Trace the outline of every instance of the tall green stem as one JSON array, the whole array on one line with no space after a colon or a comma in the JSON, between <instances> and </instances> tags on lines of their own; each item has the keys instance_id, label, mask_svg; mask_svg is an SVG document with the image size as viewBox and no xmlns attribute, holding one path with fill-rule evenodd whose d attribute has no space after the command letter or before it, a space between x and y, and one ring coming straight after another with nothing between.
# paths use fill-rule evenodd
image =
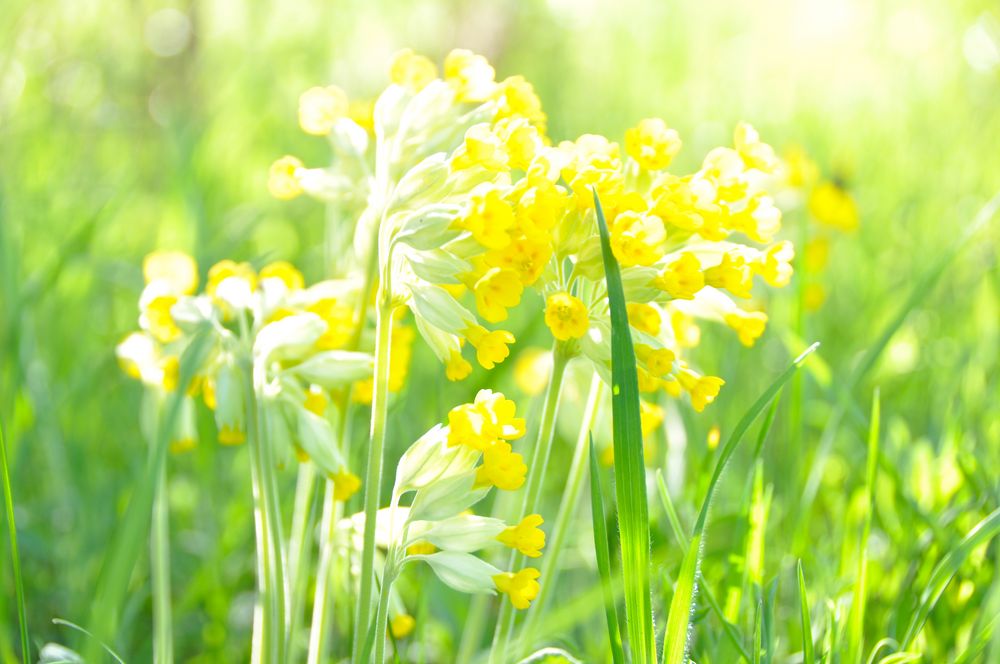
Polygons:
<instances>
[{"instance_id":1,"label":"tall green stem","mask_svg":"<svg viewBox=\"0 0 1000 664\"><path fill-rule=\"evenodd\" d=\"M396 557L397 553L394 549L388 553L382 576L380 594L375 625L375 637L374 642L375 656L372 662L381 663L385 661L385 649L388 613L391 588L397 573Z\"/></svg>"},{"instance_id":2,"label":"tall green stem","mask_svg":"<svg viewBox=\"0 0 1000 664\"><path fill-rule=\"evenodd\" d=\"M17 541L16 527L10 476L7 460L7 451L2 420L0 423L0 473L2 477L5 504L9 535L11 556L20 630L22 657L24 662L30 662L30 644L28 636L24 591Z\"/></svg>"},{"instance_id":3,"label":"tall green stem","mask_svg":"<svg viewBox=\"0 0 1000 664\"><path fill-rule=\"evenodd\" d=\"M375 529L382 481L387 410L392 318L392 309L387 297L380 296L377 315L373 397L364 499L364 510L365 516L361 572L355 628L353 651L356 657L367 636L373 606L372 593L374 581ZM380 293L388 293L388 284L383 282Z\"/></svg>"},{"instance_id":4,"label":"tall green stem","mask_svg":"<svg viewBox=\"0 0 1000 664\"><path fill-rule=\"evenodd\" d=\"M596 372L592 380L568 476L567 483L555 522L547 542L542 560L541 578L546 581L541 584L539 594L533 602L527 613L521 633L519 652L530 646L536 632L539 620L544 611L547 600L557 580L560 554L564 547L570 523L577 509L587 464L589 440L600 402L603 384Z\"/></svg>"},{"instance_id":5,"label":"tall green stem","mask_svg":"<svg viewBox=\"0 0 1000 664\"><path fill-rule=\"evenodd\" d=\"M289 547L289 586L291 590L291 611L287 650L290 659L294 660L298 644L297 639L301 626L308 582L311 557L310 536L312 535L316 521L316 473L315 466L310 463L303 463L299 465Z\"/></svg>"},{"instance_id":6,"label":"tall green stem","mask_svg":"<svg viewBox=\"0 0 1000 664\"><path fill-rule=\"evenodd\" d=\"M153 613L153 628L154 660L155 664L170 664L173 660L170 573L169 519L166 484L166 464L160 468L155 491L152 518L151 543L151 558Z\"/></svg>"},{"instance_id":7,"label":"tall green stem","mask_svg":"<svg viewBox=\"0 0 1000 664\"><path fill-rule=\"evenodd\" d=\"M570 353L563 343L556 342L553 351L553 368L546 394L537 438L528 474L527 487L518 521L535 510L539 501L554 436L559 397L567 363L570 358ZM502 598L490 659L490 664L503 664L506 660L506 652L514 620L513 607L508 599ZM515 549L511 555L508 567L509 571L517 571L524 563L525 556ZM542 583L547 583L547 579L542 579Z\"/></svg>"},{"instance_id":8,"label":"tall green stem","mask_svg":"<svg viewBox=\"0 0 1000 664\"><path fill-rule=\"evenodd\" d=\"M330 480L326 480L325 485L321 523L322 546L317 570L313 606L313 611L307 662L311 664L319 664L323 659L326 648L329 620L329 591L331 570L335 556L335 531L338 518L338 505L334 498L334 483Z\"/></svg>"}]
</instances>

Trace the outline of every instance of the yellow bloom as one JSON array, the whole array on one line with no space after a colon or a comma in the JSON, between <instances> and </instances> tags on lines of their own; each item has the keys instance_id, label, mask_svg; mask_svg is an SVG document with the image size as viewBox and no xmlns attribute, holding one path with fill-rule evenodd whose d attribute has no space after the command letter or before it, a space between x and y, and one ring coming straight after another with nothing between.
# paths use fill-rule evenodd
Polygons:
<instances>
[{"instance_id":1,"label":"yellow bloom","mask_svg":"<svg viewBox=\"0 0 1000 664\"><path fill-rule=\"evenodd\" d=\"M237 263L228 259L224 259L210 268L206 285L205 292L210 295L215 295L218 286L226 279L233 277L240 278L247 282L251 290L255 290L257 283L257 276L251 265L245 262Z\"/></svg>"},{"instance_id":2,"label":"yellow bloom","mask_svg":"<svg viewBox=\"0 0 1000 664\"><path fill-rule=\"evenodd\" d=\"M348 115L349 105L346 93L340 88L336 86L310 88L299 97L298 117L301 128L308 134L317 135L325 135L329 133L337 120Z\"/></svg>"},{"instance_id":3,"label":"yellow bloom","mask_svg":"<svg viewBox=\"0 0 1000 664\"><path fill-rule=\"evenodd\" d=\"M678 309L675 308L670 311L670 322L674 337L677 341L678 345L688 348L696 347L700 342L700 329L692 316Z\"/></svg>"},{"instance_id":4,"label":"yellow bloom","mask_svg":"<svg viewBox=\"0 0 1000 664\"><path fill-rule=\"evenodd\" d=\"M502 119L494 127L495 134L501 139L506 155L506 162L510 167L524 171L528 170L536 153L543 144L541 136L537 128L522 119L515 120Z\"/></svg>"},{"instance_id":5,"label":"yellow bloom","mask_svg":"<svg viewBox=\"0 0 1000 664\"><path fill-rule=\"evenodd\" d=\"M498 85L497 96L499 104L497 119L516 117L524 118L544 130L546 122L546 116L542 109L542 104L531 83L522 76L512 76L505 79Z\"/></svg>"},{"instance_id":6,"label":"yellow bloom","mask_svg":"<svg viewBox=\"0 0 1000 664\"><path fill-rule=\"evenodd\" d=\"M316 314L327 324L327 328L319 338L316 343L317 348L321 350L330 350L342 348L349 340L353 332L354 326L353 310L349 307L332 298L324 298L307 307L307 311Z\"/></svg>"},{"instance_id":7,"label":"yellow bloom","mask_svg":"<svg viewBox=\"0 0 1000 664\"><path fill-rule=\"evenodd\" d=\"M661 313L654 306L644 303L629 303L626 305L629 321L631 326L638 330L653 336L658 336L662 323Z\"/></svg>"},{"instance_id":8,"label":"yellow bloom","mask_svg":"<svg viewBox=\"0 0 1000 664\"><path fill-rule=\"evenodd\" d=\"M474 402L469 404L463 404L452 409L448 415L449 430L447 440L450 447L465 445L475 450L483 451L499 439L514 440L524 435L526 425L524 418L516 418L516 404L501 393L483 390L478 393Z\"/></svg>"},{"instance_id":9,"label":"yellow bloom","mask_svg":"<svg viewBox=\"0 0 1000 664\"><path fill-rule=\"evenodd\" d=\"M826 294L825 290L821 284L814 283L806 285L803 299L805 308L810 311L816 311L822 306L826 299Z\"/></svg>"},{"instance_id":10,"label":"yellow bloom","mask_svg":"<svg viewBox=\"0 0 1000 664\"><path fill-rule=\"evenodd\" d=\"M451 381L457 381L465 379L472 372L472 367L470 363L464 359L459 350L453 350L445 365L446 378Z\"/></svg>"},{"instance_id":11,"label":"yellow bloom","mask_svg":"<svg viewBox=\"0 0 1000 664\"><path fill-rule=\"evenodd\" d=\"M553 183L543 177L529 177L519 183L522 192L517 202L516 217L518 226L524 234L539 241L547 237L550 233L564 217L569 207L570 199L564 188Z\"/></svg>"},{"instance_id":12,"label":"yellow bloom","mask_svg":"<svg viewBox=\"0 0 1000 664\"><path fill-rule=\"evenodd\" d=\"M521 454L512 452L511 444L501 440L497 440L483 451L483 463L476 470L476 485L482 487L491 485L503 490L516 490L523 485L527 471L527 467Z\"/></svg>"},{"instance_id":13,"label":"yellow bloom","mask_svg":"<svg viewBox=\"0 0 1000 664\"><path fill-rule=\"evenodd\" d=\"M728 290L732 294L737 297L746 299L750 297L750 291L752 287L752 271L743 256L735 252L724 253L721 261L717 266L707 269L704 273L705 282L712 287Z\"/></svg>"},{"instance_id":14,"label":"yellow bloom","mask_svg":"<svg viewBox=\"0 0 1000 664\"><path fill-rule=\"evenodd\" d=\"M665 224L687 231L696 232L704 225L704 219L698 208L699 198L688 179L669 174L665 174L655 181L650 191L654 201L651 210L662 219ZM704 190L711 188L706 182L702 181L698 185ZM703 198L708 195L708 191L702 191Z\"/></svg>"},{"instance_id":15,"label":"yellow bloom","mask_svg":"<svg viewBox=\"0 0 1000 664\"><path fill-rule=\"evenodd\" d=\"M184 252L174 251L155 251L145 257L143 263L143 273L147 284L157 281L165 282L169 285L171 293L179 295L189 295L194 293L198 284L198 275L197 266L193 258Z\"/></svg>"},{"instance_id":16,"label":"yellow bloom","mask_svg":"<svg viewBox=\"0 0 1000 664\"><path fill-rule=\"evenodd\" d=\"M437 547L431 543L426 541L419 541L407 547L406 552L407 555L429 555L437 551Z\"/></svg>"},{"instance_id":17,"label":"yellow bloom","mask_svg":"<svg viewBox=\"0 0 1000 664\"><path fill-rule=\"evenodd\" d=\"M719 394L721 388L726 382L720 378L711 376L701 376L685 368L677 376L680 386L690 394L692 405L697 412L702 412L706 405L711 404Z\"/></svg>"},{"instance_id":18,"label":"yellow bloom","mask_svg":"<svg viewBox=\"0 0 1000 664\"><path fill-rule=\"evenodd\" d=\"M499 189L489 189L484 192L480 192L472 194L463 214L456 218L452 225L457 229L469 231L481 245L489 249L502 249L512 241L508 232L514 224L514 213L510 204L504 200Z\"/></svg>"},{"instance_id":19,"label":"yellow bloom","mask_svg":"<svg viewBox=\"0 0 1000 664\"><path fill-rule=\"evenodd\" d=\"M277 261L269 264L261 269L259 277L262 280L272 278L281 280L290 291L301 290L304 286L304 278L300 271L287 261Z\"/></svg>"},{"instance_id":20,"label":"yellow bloom","mask_svg":"<svg viewBox=\"0 0 1000 664\"><path fill-rule=\"evenodd\" d=\"M494 323L506 320L508 316L507 309L515 306L519 303L523 290L523 286L516 273L510 270L498 268L491 268L474 285L475 298L478 312L488 321Z\"/></svg>"},{"instance_id":21,"label":"yellow bloom","mask_svg":"<svg viewBox=\"0 0 1000 664\"><path fill-rule=\"evenodd\" d=\"M618 215L613 224L610 235L610 243L615 256L623 267L638 265L648 266L653 264L663 256L666 236L662 220L658 216L626 211Z\"/></svg>"},{"instance_id":22,"label":"yellow bloom","mask_svg":"<svg viewBox=\"0 0 1000 664\"><path fill-rule=\"evenodd\" d=\"M641 121L637 126L626 131L625 136L625 147L626 153L638 162L641 167L647 170L661 170L667 168L680 149L682 144L678 133L667 126L663 120L658 118L649 118Z\"/></svg>"},{"instance_id":23,"label":"yellow bloom","mask_svg":"<svg viewBox=\"0 0 1000 664\"><path fill-rule=\"evenodd\" d=\"M197 444L196 440L194 438L185 436L170 441L169 445L169 449L172 454L181 454L189 451L195 448Z\"/></svg>"},{"instance_id":24,"label":"yellow bloom","mask_svg":"<svg viewBox=\"0 0 1000 664\"><path fill-rule=\"evenodd\" d=\"M446 56L444 63L444 79L455 87L457 102L481 102L487 100L494 92L496 85L494 81L495 71L486 58L465 49L455 49Z\"/></svg>"},{"instance_id":25,"label":"yellow bloom","mask_svg":"<svg viewBox=\"0 0 1000 664\"><path fill-rule=\"evenodd\" d=\"M808 203L809 210L818 222L835 228L842 231L851 231L857 228L859 221L859 216L856 204L850 193L834 182L821 182L811 193Z\"/></svg>"},{"instance_id":26,"label":"yellow bloom","mask_svg":"<svg viewBox=\"0 0 1000 664\"><path fill-rule=\"evenodd\" d=\"M661 377L671 372L676 358L674 352L666 348L653 348L647 345L641 343L636 345L635 350L636 357L645 364L646 368L651 375L657 377Z\"/></svg>"},{"instance_id":27,"label":"yellow bloom","mask_svg":"<svg viewBox=\"0 0 1000 664\"><path fill-rule=\"evenodd\" d=\"M658 405L644 400L640 400L640 409L641 431L644 438L649 435L662 425L664 418L664 410Z\"/></svg>"},{"instance_id":28,"label":"yellow bloom","mask_svg":"<svg viewBox=\"0 0 1000 664\"><path fill-rule=\"evenodd\" d=\"M361 487L361 479L356 475L348 471L341 469L330 477L334 484L334 500L339 501L346 501L356 493Z\"/></svg>"},{"instance_id":29,"label":"yellow bloom","mask_svg":"<svg viewBox=\"0 0 1000 664\"><path fill-rule=\"evenodd\" d=\"M804 262L806 272L815 273L822 271L828 263L830 250L830 242L828 238L824 237L817 237L810 240L806 245L804 251Z\"/></svg>"},{"instance_id":30,"label":"yellow bloom","mask_svg":"<svg viewBox=\"0 0 1000 664\"><path fill-rule=\"evenodd\" d=\"M757 256L751 263L751 267L755 273L759 275L770 285L778 288L786 286L790 282L793 272L791 263L794 258L794 247L790 241L782 241L771 246Z\"/></svg>"},{"instance_id":31,"label":"yellow bloom","mask_svg":"<svg viewBox=\"0 0 1000 664\"><path fill-rule=\"evenodd\" d=\"M493 132L488 124L478 124L469 128L466 132L463 145L457 150L451 163L454 170L478 166L486 170L497 172L509 170L507 151L501 138Z\"/></svg>"},{"instance_id":32,"label":"yellow bloom","mask_svg":"<svg viewBox=\"0 0 1000 664\"><path fill-rule=\"evenodd\" d=\"M160 368L162 372L162 387L167 392L172 392L177 389L179 381L179 357L175 355L169 355L162 358L159 363Z\"/></svg>"},{"instance_id":33,"label":"yellow bloom","mask_svg":"<svg viewBox=\"0 0 1000 664\"><path fill-rule=\"evenodd\" d=\"M811 160L805 150L800 146L792 146L784 154L785 172L785 181L788 186L799 189L810 186L815 182L818 172L818 168L815 162Z\"/></svg>"},{"instance_id":34,"label":"yellow bloom","mask_svg":"<svg viewBox=\"0 0 1000 664\"><path fill-rule=\"evenodd\" d=\"M218 436L219 442L224 445L238 445L244 443L246 439L245 432L237 427L228 425L224 425L219 429Z\"/></svg>"},{"instance_id":35,"label":"yellow bloom","mask_svg":"<svg viewBox=\"0 0 1000 664\"><path fill-rule=\"evenodd\" d=\"M400 614L392 617L389 623L389 629L393 638L398 639L404 638L411 634L415 626L415 619L411 616L407 614Z\"/></svg>"},{"instance_id":36,"label":"yellow bloom","mask_svg":"<svg viewBox=\"0 0 1000 664\"><path fill-rule=\"evenodd\" d=\"M483 368L490 370L497 364L503 362L510 354L508 346L516 341L513 334L504 330L489 331L478 324L464 330L464 335L476 350L477 360Z\"/></svg>"},{"instance_id":37,"label":"yellow bloom","mask_svg":"<svg viewBox=\"0 0 1000 664\"><path fill-rule=\"evenodd\" d=\"M437 77L437 68L431 60L424 56L416 53L410 49L405 49L396 53L390 66L389 77L392 83L405 87L413 94L419 92Z\"/></svg>"},{"instance_id":38,"label":"yellow bloom","mask_svg":"<svg viewBox=\"0 0 1000 664\"><path fill-rule=\"evenodd\" d=\"M391 348L388 387L391 392L398 392L404 387L409 368L412 355L412 346L415 336L414 328L398 323L393 326L390 344Z\"/></svg>"},{"instance_id":39,"label":"yellow bloom","mask_svg":"<svg viewBox=\"0 0 1000 664\"><path fill-rule=\"evenodd\" d=\"M541 556L541 550L545 545L545 532L538 527L543 523L543 518L537 514L529 514L519 524L507 528L495 538L508 547L518 550L526 556L536 558Z\"/></svg>"},{"instance_id":40,"label":"yellow bloom","mask_svg":"<svg viewBox=\"0 0 1000 664\"><path fill-rule=\"evenodd\" d=\"M580 299L568 293L560 292L549 296L546 301L545 316L545 322L556 339L564 341L573 338L580 338L584 336L589 328L589 315L586 307Z\"/></svg>"},{"instance_id":41,"label":"yellow bloom","mask_svg":"<svg viewBox=\"0 0 1000 664\"><path fill-rule=\"evenodd\" d=\"M643 367L639 366L637 369L637 385L640 392L647 393L654 392L660 388L662 384L661 380L653 375Z\"/></svg>"},{"instance_id":42,"label":"yellow bloom","mask_svg":"<svg viewBox=\"0 0 1000 664\"><path fill-rule=\"evenodd\" d=\"M540 585L537 580L541 574L537 569L528 567L523 569L516 573L506 572L493 576L494 583L499 591L508 595L513 606L518 609L527 609L530 605L531 600L535 599L540 589Z\"/></svg>"},{"instance_id":43,"label":"yellow bloom","mask_svg":"<svg viewBox=\"0 0 1000 664\"><path fill-rule=\"evenodd\" d=\"M529 396L536 396L544 391L547 384L552 364L551 354L547 350L540 348L529 348L519 353L514 370L515 383L522 392Z\"/></svg>"},{"instance_id":44,"label":"yellow bloom","mask_svg":"<svg viewBox=\"0 0 1000 664\"><path fill-rule=\"evenodd\" d=\"M548 262L552 252L550 245L545 241L527 237L521 237L514 240L504 248L486 254L485 261L488 265L507 269L516 273L523 286L530 286L538 279Z\"/></svg>"},{"instance_id":45,"label":"yellow bloom","mask_svg":"<svg viewBox=\"0 0 1000 664\"><path fill-rule=\"evenodd\" d=\"M324 390L320 387L312 384L306 394L303 404L305 409L321 417L325 415L326 410L329 400Z\"/></svg>"},{"instance_id":46,"label":"yellow bloom","mask_svg":"<svg viewBox=\"0 0 1000 664\"><path fill-rule=\"evenodd\" d=\"M202 384L202 398L205 405L208 409L213 411L216 410L217 404L216 397L215 380L211 377L206 377Z\"/></svg>"},{"instance_id":47,"label":"yellow bloom","mask_svg":"<svg viewBox=\"0 0 1000 664\"><path fill-rule=\"evenodd\" d=\"M737 332L740 342L745 346L749 347L753 346L755 341L764 333L768 317L764 312L745 312L738 309L730 313L725 314L724 320L727 325Z\"/></svg>"},{"instance_id":48,"label":"yellow bloom","mask_svg":"<svg viewBox=\"0 0 1000 664\"><path fill-rule=\"evenodd\" d=\"M181 331L172 317L171 308L177 303L178 297L171 295L161 295L150 301L143 313L150 333L159 343L170 343L180 337Z\"/></svg>"},{"instance_id":49,"label":"yellow bloom","mask_svg":"<svg viewBox=\"0 0 1000 664\"><path fill-rule=\"evenodd\" d=\"M374 129L374 100L370 99L356 99L349 102L348 117L369 133L373 133Z\"/></svg>"},{"instance_id":50,"label":"yellow bloom","mask_svg":"<svg viewBox=\"0 0 1000 664\"><path fill-rule=\"evenodd\" d=\"M303 163L294 156L284 156L273 163L269 169L268 189L272 196L281 200L288 200L299 196L303 190L297 174L300 169L304 168Z\"/></svg>"},{"instance_id":51,"label":"yellow bloom","mask_svg":"<svg viewBox=\"0 0 1000 664\"><path fill-rule=\"evenodd\" d=\"M679 299L693 299L696 293L705 286L705 277L702 272L699 260L693 253L683 252L675 259L664 266L652 282L654 286L668 293L671 297Z\"/></svg>"},{"instance_id":52,"label":"yellow bloom","mask_svg":"<svg viewBox=\"0 0 1000 664\"><path fill-rule=\"evenodd\" d=\"M772 147L761 141L758 132L748 123L740 122L734 130L734 146L748 168L754 168L769 174L774 173L777 169L779 162Z\"/></svg>"},{"instance_id":53,"label":"yellow bloom","mask_svg":"<svg viewBox=\"0 0 1000 664\"><path fill-rule=\"evenodd\" d=\"M709 450L715 450L718 446L721 439L721 433L719 425L713 425L708 432L706 443Z\"/></svg>"}]
</instances>

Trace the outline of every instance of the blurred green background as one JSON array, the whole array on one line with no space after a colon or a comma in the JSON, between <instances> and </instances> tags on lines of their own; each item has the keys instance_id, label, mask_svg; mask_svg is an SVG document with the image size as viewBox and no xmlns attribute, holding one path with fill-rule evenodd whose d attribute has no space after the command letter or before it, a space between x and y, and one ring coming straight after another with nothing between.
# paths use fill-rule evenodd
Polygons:
<instances>
[{"instance_id":1,"label":"blurred green background","mask_svg":"<svg viewBox=\"0 0 1000 664\"><path fill-rule=\"evenodd\" d=\"M885 427L868 644L893 630L889 612L971 526L1000 502L1000 287L995 226L979 234L919 304L850 398L849 413L835 430L818 500L804 513L798 496L838 393L854 365L900 308L922 271L954 244L975 212L1000 186L1000 9L992 0L765 0L684 2L623 0L252 2L221 0L182 3L100 0L5 0L0 11L0 412L7 436L32 640L73 642L74 637L52 618L84 622L108 541L146 457L137 417L141 388L119 373L113 347L135 324L143 255L158 247L192 251L203 270L224 256L242 260L266 254L295 261L312 281L323 277L323 208L309 199L279 203L266 193L267 166L286 152L317 166L329 159L326 142L301 133L296 122L297 95L310 86L337 82L354 98L369 99L384 87L390 54L409 46L439 61L454 46L487 54L501 76L521 73L535 84L549 115L550 135L557 140L597 131L616 140L641 117L663 116L685 139L678 170L694 170L708 148L729 142L734 123L747 119L779 150L798 144L856 197L862 221L856 233L836 237L823 282L829 299L806 319L803 337L819 341L831 383L812 373L804 379L804 427L797 431L785 402L765 458L765 479L775 484L768 534L768 576L782 575L783 621L795 618L794 557L803 556L816 602L843 594L842 548L855 545L851 506L863 481L865 416L875 384L882 388ZM177 658L236 662L247 655L253 595L253 540L246 452L217 448L208 423L197 451L170 460ZM668 469L686 519L699 503L712 453L703 441L711 424L726 431L790 356L793 288L773 296L772 329L756 348L744 352L725 331L710 331L696 358L706 370L726 377L727 389L703 417L683 415L686 466ZM953 587L927 628L940 657L953 650L978 617L1000 611L996 545L962 571L974 587L963 599ZM404 395L394 413L393 455L487 379L479 372L465 385L447 385L433 403ZM132 662L150 657L147 572L137 570L117 649ZM0 583L0 659L12 662L18 641L6 536ZM726 528L720 526L707 551L706 578L724 578L729 554ZM733 482L714 513L720 523L738 512L747 466L736 461ZM576 626L552 636L582 653L600 650L601 631ZM444 384L442 372L418 342L413 372L421 384ZM465 600L433 586L450 608L437 616L458 634ZM517 348L545 342L544 327L523 318ZM807 234L805 214L790 212L784 234L794 240ZM657 561L678 561L658 522ZM589 574L585 552L576 552L576 573ZM489 379L505 387L513 382L506 370Z\"/></svg>"}]
</instances>

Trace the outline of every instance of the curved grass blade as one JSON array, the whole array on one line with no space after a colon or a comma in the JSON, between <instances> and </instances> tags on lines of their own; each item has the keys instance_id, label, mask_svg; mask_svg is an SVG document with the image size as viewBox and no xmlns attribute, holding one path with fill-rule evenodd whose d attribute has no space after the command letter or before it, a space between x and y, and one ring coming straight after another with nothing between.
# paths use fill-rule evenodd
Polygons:
<instances>
[{"instance_id":1,"label":"curved grass blade","mask_svg":"<svg viewBox=\"0 0 1000 664\"><path fill-rule=\"evenodd\" d=\"M624 664L625 660L621 640L621 636L611 579L610 558L610 549L604 517L604 504L597 459L591 435L589 448L590 470L591 507L596 557L601 580L610 645L614 664Z\"/></svg>"},{"instance_id":2,"label":"curved grass blade","mask_svg":"<svg viewBox=\"0 0 1000 664\"><path fill-rule=\"evenodd\" d=\"M974 527L956 548L947 554L934 569L929 582L921 596L918 607L912 616L901 644L901 650L907 651L920 632L927 618L951 580L973 549L990 540L1000 532L1000 508L997 508Z\"/></svg>"},{"instance_id":3,"label":"curved grass blade","mask_svg":"<svg viewBox=\"0 0 1000 664\"><path fill-rule=\"evenodd\" d=\"M1000 624L1000 614L989 621L976 635L966 649L955 659L954 664L967 664L971 662L978 661L983 652L989 644L997 625Z\"/></svg>"},{"instance_id":4,"label":"curved grass blade","mask_svg":"<svg viewBox=\"0 0 1000 664\"><path fill-rule=\"evenodd\" d=\"M803 653L802 664L815 664L814 647L812 637L812 627L804 574L801 559L797 560L797 573L800 603L803 649Z\"/></svg>"},{"instance_id":5,"label":"curved grass blade","mask_svg":"<svg viewBox=\"0 0 1000 664\"><path fill-rule=\"evenodd\" d=\"M619 268L610 246L608 230L596 189L593 193L607 283L611 325L613 440L615 460L615 487L624 583L627 629L633 664L650 664L656 662L656 650L651 599L649 571L650 536L636 363Z\"/></svg>"},{"instance_id":6,"label":"curved grass blade","mask_svg":"<svg viewBox=\"0 0 1000 664\"><path fill-rule=\"evenodd\" d=\"M662 659L667 664L682 664L686 661L690 628L690 619L695 599L702 547L709 510L722 473L745 434L752 424L795 373L806 357L818 347L818 343L814 343L785 370L756 401L744 415L732 432L720 456L714 471L685 555L668 614Z\"/></svg>"},{"instance_id":7,"label":"curved grass blade","mask_svg":"<svg viewBox=\"0 0 1000 664\"><path fill-rule=\"evenodd\" d=\"M20 564L15 517L13 506L13 497L10 480L10 475L7 463L7 453L3 422L0 420L0 470L2 477L7 522L9 535L12 570L14 579L21 643L22 661L30 662L30 646L27 623L24 587Z\"/></svg>"},{"instance_id":8,"label":"curved grass blade","mask_svg":"<svg viewBox=\"0 0 1000 664\"><path fill-rule=\"evenodd\" d=\"M159 421L154 446L143 474L136 486L121 524L110 546L109 553L101 570L89 621L96 640L112 640L116 630L121 606L129 580L143 545L148 539L155 487L166 459L169 438L178 419L185 392L209 350L210 330L204 327L196 333L180 359L178 387L167 399L163 417ZM86 661L95 661L98 655L92 646L87 652Z\"/></svg>"}]
</instances>

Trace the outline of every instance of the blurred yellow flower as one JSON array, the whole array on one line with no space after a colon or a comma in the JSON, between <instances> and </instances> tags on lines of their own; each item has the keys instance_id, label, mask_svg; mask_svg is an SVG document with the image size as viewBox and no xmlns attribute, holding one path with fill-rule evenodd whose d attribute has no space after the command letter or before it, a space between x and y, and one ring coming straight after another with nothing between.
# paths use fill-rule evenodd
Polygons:
<instances>
[{"instance_id":1,"label":"blurred yellow flower","mask_svg":"<svg viewBox=\"0 0 1000 664\"><path fill-rule=\"evenodd\" d=\"M852 231L857 228L859 221L859 216L856 204L850 193L833 181L826 181L817 185L810 195L808 205L810 212L818 222L845 231Z\"/></svg>"},{"instance_id":2,"label":"blurred yellow flower","mask_svg":"<svg viewBox=\"0 0 1000 664\"><path fill-rule=\"evenodd\" d=\"M343 469L333 474L330 478L334 483L334 499L338 501L346 501L360 489L362 483L360 478L356 475L348 471Z\"/></svg>"},{"instance_id":3,"label":"blurred yellow flower","mask_svg":"<svg viewBox=\"0 0 1000 664\"><path fill-rule=\"evenodd\" d=\"M498 440L483 450L483 463L476 469L476 485L481 487L486 486L495 486L499 489L506 490L515 490L521 487L524 483L527 471L527 467L521 454L512 452L512 448L510 444L502 440Z\"/></svg>"},{"instance_id":4,"label":"blurred yellow flower","mask_svg":"<svg viewBox=\"0 0 1000 664\"><path fill-rule=\"evenodd\" d=\"M682 142L676 130L669 128L663 120L658 118L648 118L639 122L637 126L625 131L625 145L626 153L634 159L644 170L661 170L667 168L682 146Z\"/></svg>"},{"instance_id":5,"label":"blurred yellow flower","mask_svg":"<svg viewBox=\"0 0 1000 664\"><path fill-rule=\"evenodd\" d=\"M348 115L349 105L347 95L341 88L332 85L325 87L313 87L302 94L299 99L298 117L301 128L308 134L317 135L325 135L329 133L337 120Z\"/></svg>"},{"instance_id":6,"label":"blurred yellow flower","mask_svg":"<svg viewBox=\"0 0 1000 664\"><path fill-rule=\"evenodd\" d=\"M508 595L513 606L518 609L526 609L530 606L531 600L535 599L540 589L540 585L537 580L541 574L537 569L528 567L515 573L507 572L493 576L493 580L498 590Z\"/></svg>"},{"instance_id":7,"label":"blurred yellow flower","mask_svg":"<svg viewBox=\"0 0 1000 664\"><path fill-rule=\"evenodd\" d=\"M518 550L527 557L537 558L543 555L541 551L545 545L545 533L539 527L543 522L543 518L538 514L530 514L516 525L507 528L495 538L508 547Z\"/></svg>"},{"instance_id":8,"label":"blurred yellow flower","mask_svg":"<svg viewBox=\"0 0 1000 664\"><path fill-rule=\"evenodd\" d=\"M568 293L560 292L549 296L546 301L545 316L545 322L556 339L563 341L570 339L584 337L589 327L589 316L586 307L580 299Z\"/></svg>"},{"instance_id":9,"label":"blurred yellow flower","mask_svg":"<svg viewBox=\"0 0 1000 664\"><path fill-rule=\"evenodd\" d=\"M389 77L392 83L405 87L412 94L419 92L437 77L437 68L432 61L425 56L417 54L411 49L403 49L394 56L389 71Z\"/></svg>"},{"instance_id":10,"label":"blurred yellow flower","mask_svg":"<svg viewBox=\"0 0 1000 664\"><path fill-rule=\"evenodd\" d=\"M168 284L170 292L176 295L189 295L194 293L198 284L198 273L197 266L194 260L189 254L178 251L155 251L145 257L143 263L143 272L146 283L161 282Z\"/></svg>"},{"instance_id":11,"label":"blurred yellow flower","mask_svg":"<svg viewBox=\"0 0 1000 664\"><path fill-rule=\"evenodd\" d=\"M304 191L298 177L298 172L303 169L303 163L294 156L284 156L273 163L269 169L268 189L272 196L281 200L288 200L298 196Z\"/></svg>"}]
</instances>

